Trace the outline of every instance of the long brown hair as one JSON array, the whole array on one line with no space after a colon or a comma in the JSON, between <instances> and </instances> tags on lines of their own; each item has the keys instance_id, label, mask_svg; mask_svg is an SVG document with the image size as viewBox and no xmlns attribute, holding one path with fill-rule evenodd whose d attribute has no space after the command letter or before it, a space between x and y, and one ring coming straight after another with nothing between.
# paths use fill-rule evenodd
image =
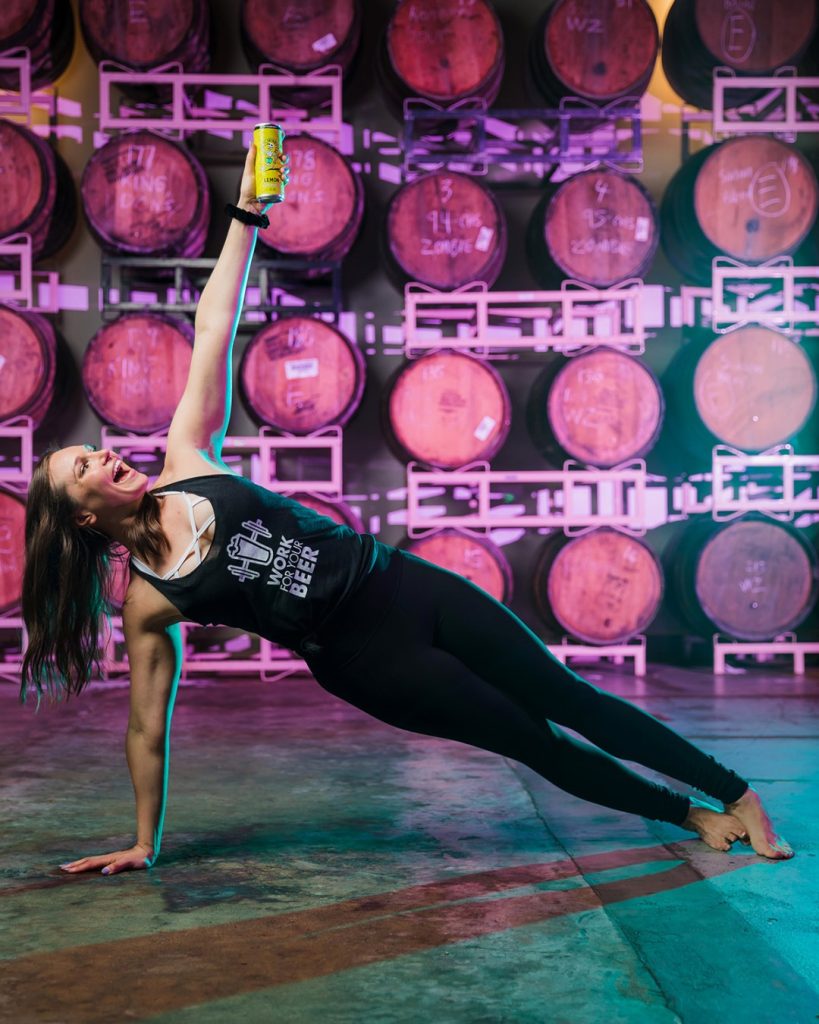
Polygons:
<instances>
[{"instance_id":1,"label":"long brown hair","mask_svg":"<svg viewBox=\"0 0 819 1024\"><path fill-rule=\"evenodd\" d=\"M101 664L105 627L111 614L111 559L122 557L115 541L98 530L79 525L76 518L78 506L63 488L52 486L48 467L54 448L43 456L32 476L27 499L25 531L26 554L22 592L22 610L29 640L23 660L20 699L25 702L29 688L36 691L38 707L44 692L55 699L80 693ZM127 538L127 546L142 558L159 557L169 544L161 529L158 499L146 492Z\"/></svg>"}]
</instances>

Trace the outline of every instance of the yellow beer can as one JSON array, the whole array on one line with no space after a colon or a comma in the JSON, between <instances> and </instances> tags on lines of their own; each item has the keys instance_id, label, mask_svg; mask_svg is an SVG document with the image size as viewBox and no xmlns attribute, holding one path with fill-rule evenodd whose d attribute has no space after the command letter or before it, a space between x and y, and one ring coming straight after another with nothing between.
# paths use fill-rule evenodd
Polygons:
<instances>
[{"instance_id":1,"label":"yellow beer can","mask_svg":"<svg viewBox=\"0 0 819 1024\"><path fill-rule=\"evenodd\" d=\"M285 197L286 176L282 146L285 134L280 125L273 123L261 123L254 126L253 133L256 147L255 172L256 200L261 203L274 203L283 201Z\"/></svg>"}]
</instances>

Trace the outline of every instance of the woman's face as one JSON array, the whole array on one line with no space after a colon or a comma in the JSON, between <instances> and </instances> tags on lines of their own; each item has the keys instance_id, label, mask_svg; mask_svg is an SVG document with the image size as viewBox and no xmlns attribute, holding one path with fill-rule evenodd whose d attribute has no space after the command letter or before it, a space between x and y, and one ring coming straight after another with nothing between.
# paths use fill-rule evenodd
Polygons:
<instances>
[{"instance_id":1,"label":"woman's face","mask_svg":"<svg viewBox=\"0 0 819 1024\"><path fill-rule=\"evenodd\" d=\"M96 450L92 444L65 447L53 453L49 462L49 474L52 486L63 487L68 495L79 507L81 515L80 521L91 526L97 518L106 518L106 514L139 502L148 487L148 476L128 466L110 449Z\"/></svg>"}]
</instances>

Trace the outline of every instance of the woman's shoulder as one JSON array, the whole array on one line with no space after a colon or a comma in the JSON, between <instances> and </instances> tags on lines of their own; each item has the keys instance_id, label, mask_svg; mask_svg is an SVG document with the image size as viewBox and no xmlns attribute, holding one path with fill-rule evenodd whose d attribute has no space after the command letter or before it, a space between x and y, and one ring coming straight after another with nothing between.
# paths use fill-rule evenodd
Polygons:
<instances>
[{"instance_id":1,"label":"woman's shoulder","mask_svg":"<svg viewBox=\"0 0 819 1024\"><path fill-rule=\"evenodd\" d=\"M164 628L177 622L182 621L183 617L177 608L155 587L136 572L131 572L128 586L122 609L123 624L127 631L146 629Z\"/></svg>"},{"instance_id":2,"label":"woman's shoulder","mask_svg":"<svg viewBox=\"0 0 819 1024\"><path fill-rule=\"evenodd\" d=\"M153 484L152 490L172 487L175 483L195 477L226 475L231 475L231 471L227 467L213 461L196 450L191 450L167 456L161 472Z\"/></svg>"}]
</instances>

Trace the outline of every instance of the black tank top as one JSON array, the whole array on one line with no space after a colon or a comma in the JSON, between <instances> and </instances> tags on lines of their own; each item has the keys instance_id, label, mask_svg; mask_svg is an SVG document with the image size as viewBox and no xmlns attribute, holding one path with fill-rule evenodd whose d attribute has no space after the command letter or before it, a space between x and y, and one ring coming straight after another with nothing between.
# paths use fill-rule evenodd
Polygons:
<instances>
[{"instance_id":1,"label":"black tank top","mask_svg":"<svg viewBox=\"0 0 819 1024\"><path fill-rule=\"evenodd\" d=\"M131 560L131 569L151 583L189 620L207 625L220 624L251 631L289 649L301 651L303 642L325 624L374 569L388 562L390 549L368 534L362 535L292 500L229 472L188 478L158 490L182 491L209 499L215 514L214 539L201 564L184 576L165 580L147 573Z\"/></svg>"}]
</instances>

